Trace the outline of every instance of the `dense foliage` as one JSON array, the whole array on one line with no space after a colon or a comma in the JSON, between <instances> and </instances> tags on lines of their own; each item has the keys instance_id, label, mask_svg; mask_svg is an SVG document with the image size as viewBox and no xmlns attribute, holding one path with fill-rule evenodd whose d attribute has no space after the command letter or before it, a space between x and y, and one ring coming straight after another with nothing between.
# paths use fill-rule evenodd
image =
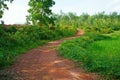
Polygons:
<instances>
[{"instance_id":1,"label":"dense foliage","mask_svg":"<svg viewBox=\"0 0 120 80\"><path fill-rule=\"evenodd\" d=\"M52 24L53 26L54 22L54 17L52 15L52 10L50 8L56 3L52 0L30 0L29 3L30 9L28 10L29 14L27 17L27 21L30 23L32 20L32 24L35 25L39 25L43 26L44 25L49 26L49 24Z\"/></svg>"},{"instance_id":2,"label":"dense foliage","mask_svg":"<svg viewBox=\"0 0 120 80\"><path fill-rule=\"evenodd\" d=\"M98 32L103 33L110 33L114 31L115 30L120 30L120 21L119 23L120 19L120 14L119 14L115 12L108 14L106 14L103 12L93 15L91 15L83 13L82 15L78 16L74 13L68 13L66 14L62 12L61 13L60 15L56 15L56 19L57 18L56 24L63 26L72 26L81 28L85 30L86 31Z\"/></svg>"},{"instance_id":3,"label":"dense foliage","mask_svg":"<svg viewBox=\"0 0 120 80\"><path fill-rule=\"evenodd\" d=\"M0 0L0 17L1 19L5 9L8 9L8 7L6 3L7 2L12 2L14 0Z\"/></svg>"},{"instance_id":4,"label":"dense foliage","mask_svg":"<svg viewBox=\"0 0 120 80\"><path fill-rule=\"evenodd\" d=\"M16 56L30 49L41 45L46 43L47 42L51 40L55 40L58 39L72 35L76 33L76 29L72 27L65 28L57 27L55 28L57 29L52 30L47 27L30 26L22 26L17 29L15 28L17 27L13 27L5 28L1 26L0 27L0 36L1 34L0 39L0 70L1 68L1 67L8 66L16 59Z\"/></svg>"}]
</instances>

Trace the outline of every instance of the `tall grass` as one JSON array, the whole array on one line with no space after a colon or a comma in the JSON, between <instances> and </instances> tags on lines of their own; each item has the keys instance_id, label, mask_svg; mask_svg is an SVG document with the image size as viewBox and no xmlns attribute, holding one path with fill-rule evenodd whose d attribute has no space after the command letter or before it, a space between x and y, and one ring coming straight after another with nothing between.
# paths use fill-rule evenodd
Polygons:
<instances>
[{"instance_id":1,"label":"tall grass","mask_svg":"<svg viewBox=\"0 0 120 80\"><path fill-rule=\"evenodd\" d=\"M110 36L103 35L96 33L92 33L86 34L78 38L68 41L63 42L58 48L59 54L66 58L76 61L81 61L83 63L82 66L87 69L87 70L96 72L101 74L104 75L110 79L111 77L114 78L119 79L120 77L120 54L119 50L120 44L119 46L120 42L120 37L118 34L116 38L115 36L118 32L115 35L115 33L113 34L108 35Z\"/></svg>"},{"instance_id":2,"label":"tall grass","mask_svg":"<svg viewBox=\"0 0 120 80\"><path fill-rule=\"evenodd\" d=\"M113 76L119 77L120 79L120 44L119 46L120 42L120 36L118 37L114 39L115 38L108 40L106 40L96 41L91 44L87 47L87 49L89 52L88 56L90 56L91 61L90 59L87 63L89 62L91 64L88 68L92 71L96 71L101 73L104 74L105 74L110 77Z\"/></svg>"}]
</instances>

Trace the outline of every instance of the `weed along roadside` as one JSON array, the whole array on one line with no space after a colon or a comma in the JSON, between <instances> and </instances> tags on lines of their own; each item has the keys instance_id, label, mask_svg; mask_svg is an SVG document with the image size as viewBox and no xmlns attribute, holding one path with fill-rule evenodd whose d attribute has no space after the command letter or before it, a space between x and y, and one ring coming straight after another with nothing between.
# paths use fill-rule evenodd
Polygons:
<instances>
[{"instance_id":1,"label":"weed along roadside","mask_svg":"<svg viewBox=\"0 0 120 80\"><path fill-rule=\"evenodd\" d=\"M38 80L36 79L45 80L45 79L47 80L51 79L52 80L60 80L58 79L65 80L82 80L80 79L87 80L97 80L99 77L93 73L88 73L81 69L82 70L80 70L75 67L74 66L73 62L70 61L66 59L59 57L58 56L58 52L57 54L56 47L64 40L68 40L74 38L75 38L75 36L72 37L67 38L63 38L65 39L50 42L45 45L39 47L31 50L22 55L18 58L17 62L13 64L10 68L2 71L3 73L0 74L3 76L0 76L2 80L10 78L13 80L17 79L20 80ZM81 32L76 35L76 36L77 37L82 34Z\"/></svg>"},{"instance_id":2,"label":"weed along roadside","mask_svg":"<svg viewBox=\"0 0 120 80\"><path fill-rule=\"evenodd\" d=\"M120 35L117 34L120 33L120 31L117 31L117 32L109 34L110 35L104 35L93 33L89 33L89 34L87 33L82 36L78 38L73 39L68 41L63 42L58 48L59 54L65 58L75 61L80 62L82 62L83 63L79 66L83 66L86 70L94 72L96 72L101 75L106 77L105 80L108 79L112 80L113 79L119 79L119 75L118 73L120 72L119 67L120 67L119 62L120 58L119 53Z\"/></svg>"},{"instance_id":3,"label":"weed along roadside","mask_svg":"<svg viewBox=\"0 0 120 80\"><path fill-rule=\"evenodd\" d=\"M10 65L16 60L16 57L22 53L23 53L31 49L47 43L49 41L58 39L73 35L76 33L76 29L71 29L71 27L66 29L67 28L65 28L61 30L61 29L62 28L58 27L57 26L55 30L49 30L51 29L44 27L45 28L41 28L36 26L26 26L22 27L22 25L18 30L17 28L15 32L13 29L14 28L9 27L10 28L5 28L1 26L0 27L0 35L1 33L0 42L0 69L1 69ZM70 34L68 33L71 32ZM13 27L15 28L17 27Z\"/></svg>"}]
</instances>

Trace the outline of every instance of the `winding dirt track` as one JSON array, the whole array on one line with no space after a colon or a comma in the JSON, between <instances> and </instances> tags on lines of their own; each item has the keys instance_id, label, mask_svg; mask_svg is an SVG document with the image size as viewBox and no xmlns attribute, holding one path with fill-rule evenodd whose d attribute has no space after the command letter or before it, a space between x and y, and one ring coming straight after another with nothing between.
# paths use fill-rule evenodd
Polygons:
<instances>
[{"instance_id":1,"label":"winding dirt track","mask_svg":"<svg viewBox=\"0 0 120 80\"><path fill-rule=\"evenodd\" d=\"M41 46L35 49L33 49L24 54L19 57L17 62L12 66L8 70L8 71L7 75L8 75L12 75L8 77L10 78L9 79L5 79L4 77L4 79L0 78L0 80L98 80L98 76L93 73L90 73L86 72L81 68L76 68L73 63L73 62L70 61L66 59L59 57L57 52L56 49L59 44L65 40L68 40L79 36L83 34L84 33L80 30L78 30L78 32L75 36L67 38L64 39L51 42L50 42L47 44L43 46ZM5 73L2 75L5 76L7 76L5 75L4 75Z\"/></svg>"}]
</instances>

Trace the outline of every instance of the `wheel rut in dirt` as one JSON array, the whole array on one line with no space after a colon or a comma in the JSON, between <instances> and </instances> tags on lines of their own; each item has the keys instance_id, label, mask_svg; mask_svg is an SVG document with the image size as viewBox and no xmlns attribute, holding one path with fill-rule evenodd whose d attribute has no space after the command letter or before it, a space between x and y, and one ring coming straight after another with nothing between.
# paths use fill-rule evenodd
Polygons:
<instances>
[{"instance_id":1,"label":"wheel rut in dirt","mask_svg":"<svg viewBox=\"0 0 120 80\"><path fill-rule=\"evenodd\" d=\"M24 54L23 54L18 58L17 62L8 69L5 71L7 71L7 75L11 75L11 76L8 77L12 79L4 79L6 78L2 79L2 77L0 80L97 80L98 76L93 73L90 73L86 72L81 68L77 68L75 67L73 62L63 58L59 57L57 52L56 49L59 44L65 40L68 40L79 36L83 34L81 31L80 29L77 34L75 36L67 38L64 39L51 42L50 42L47 44L43 46L41 46L35 49L33 49ZM10 77L13 76L15 77Z\"/></svg>"}]
</instances>

